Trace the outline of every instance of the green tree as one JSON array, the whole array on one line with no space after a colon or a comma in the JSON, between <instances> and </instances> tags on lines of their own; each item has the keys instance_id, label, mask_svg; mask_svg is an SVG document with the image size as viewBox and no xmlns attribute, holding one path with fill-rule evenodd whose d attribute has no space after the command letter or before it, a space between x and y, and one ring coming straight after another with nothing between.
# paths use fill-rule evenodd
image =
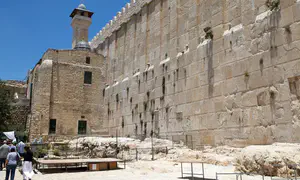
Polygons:
<instances>
[{"instance_id":1,"label":"green tree","mask_svg":"<svg viewBox=\"0 0 300 180\"><path fill-rule=\"evenodd\" d=\"M9 95L6 90L5 85L5 84L0 78L0 131L5 131L9 130L8 124L11 119L11 114L12 108L10 104L10 99Z\"/></svg>"}]
</instances>

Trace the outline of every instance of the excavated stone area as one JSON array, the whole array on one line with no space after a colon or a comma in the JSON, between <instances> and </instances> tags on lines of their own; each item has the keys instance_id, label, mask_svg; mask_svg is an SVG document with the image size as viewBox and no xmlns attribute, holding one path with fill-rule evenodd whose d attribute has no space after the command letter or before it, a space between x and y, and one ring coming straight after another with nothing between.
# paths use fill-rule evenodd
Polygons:
<instances>
[{"instance_id":1,"label":"excavated stone area","mask_svg":"<svg viewBox=\"0 0 300 180\"><path fill-rule=\"evenodd\" d=\"M162 160L173 161L177 161L181 159L189 159L193 160L196 159L201 160L206 163L218 165L225 165L232 164L234 160L236 154L242 150L239 148L235 148L227 146L222 146L214 148L210 146L204 146L202 150L192 150L187 147L182 143L172 143L172 141L154 138L153 141L154 152L155 159ZM138 140L129 138L118 138L118 145L120 150L117 157L126 160L136 160L136 147L138 150L138 160L151 160L152 156L151 151L151 138L148 138L143 141ZM100 146L94 149L98 157L115 157L116 153L116 138L109 138L89 137L84 138L80 138L69 142L71 149L73 149L77 147L79 151L83 151L82 153L88 157L89 153L84 152L81 146L82 142L88 142L92 144L97 144ZM166 147L169 150L166 154Z\"/></svg>"},{"instance_id":2,"label":"excavated stone area","mask_svg":"<svg viewBox=\"0 0 300 180\"><path fill-rule=\"evenodd\" d=\"M275 143L271 145L255 145L242 148L236 148L228 146L210 147L212 146L204 146L202 150L192 150L183 145L183 143L175 144L168 140L156 139L154 137L153 141L155 153L155 160L167 162L177 162L181 160L194 160L196 159L208 164L220 166L231 166L235 168L232 171L242 172L248 174L255 174L271 176L279 176L286 177L286 175L293 177L295 167L292 165L300 162L300 144L282 143ZM118 143L121 150L116 157L130 161L135 161L136 157L136 153L135 148L138 148L138 160L150 161L152 157L151 150L151 139L146 139L142 141L129 138L118 138ZM94 151L98 151L98 157L114 157L116 152L116 138L105 138L90 137L86 138L81 138L77 140L70 141L71 148L77 147L80 147L80 143L84 141L99 144L100 146ZM168 148L168 154L166 154L165 146ZM300 175L298 167L296 172ZM105 156L102 155L106 152Z\"/></svg>"}]
</instances>

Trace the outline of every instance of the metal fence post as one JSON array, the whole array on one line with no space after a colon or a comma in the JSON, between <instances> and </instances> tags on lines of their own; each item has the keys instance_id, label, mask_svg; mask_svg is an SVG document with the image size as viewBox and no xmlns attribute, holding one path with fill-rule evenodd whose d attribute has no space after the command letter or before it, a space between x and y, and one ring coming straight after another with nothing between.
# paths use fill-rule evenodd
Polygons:
<instances>
[{"instance_id":1,"label":"metal fence post","mask_svg":"<svg viewBox=\"0 0 300 180\"><path fill-rule=\"evenodd\" d=\"M288 173L289 173L287 164L285 164L286 169L285 167L286 173L286 179L289 179L288 175L289 177Z\"/></svg>"},{"instance_id":2,"label":"metal fence post","mask_svg":"<svg viewBox=\"0 0 300 180\"><path fill-rule=\"evenodd\" d=\"M188 138L186 134L185 137L185 142L187 147L188 147L188 143L186 142L188 142Z\"/></svg>"},{"instance_id":3,"label":"metal fence post","mask_svg":"<svg viewBox=\"0 0 300 180\"><path fill-rule=\"evenodd\" d=\"M136 161L138 161L138 149L136 147Z\"/></svg>"},{"instance_id":4,"label":"metal fence post","mask_svg":"<svg viewBox=\"0 0 300 180\"><path fill-rule=\"evenodd\" d=\"M194 144L192 134L191 137L190 135L191 139L192 150L194 150Z\"/></svg>"},{"instance_id":5,"label":"metal fence post","mask_svg":"<svg viewBox=\"0 0 300 180\"><path fill-rule=\"evenodd\" d=\"M192 180L194 180L193 165L193 163L191 163L191 168Z\"/></svg>"},{"instance_id":6,"label":"metal fence post","mask_svg":"<svg viewBox=\"0 0 300 180\"><path fill-rule=\"evenodd\" d=\"M166 153L168 156L168 147L166 147Z\"/></svg>"},{"instance_id":7,"label":"metal fence post","mask_svg":"<svg viewBox=\"0 0 300 180\"><path fill-rule=\"evenodd\" d=\"M181 161L181 175L183 179L183 165Z\"/></svg>"},{"instance_id":8,"label":"metal fence post","mask_svg":"<svg viewBox=\"0 0 300 180\"><path fill-rule=\"evenodd\" d=\"M174 143L173 136L171 136L172 140L172 148L174 148Z\"/></svg>"},{"instance_id":9,"label":"metal fence post","mask_svg":"<svg viewBox=\"0 0 300 180\"><path fill-rule=\"evenodd\" d=\"M201 165L202 163L202 169L203 179L205 179L204 167L204 163L202 161Z\"/></svg>"},{"instance_id":10,"label":"metal fence post","mask_svg":"<svg viewBox=\"0 0 300 180\"><path fill-rule=\"evenodd\" d=\"M263 173L262 178L262 180L264 180L265 170L264 169L264 165L262 168Z\"/></svg>"}]
</instances>

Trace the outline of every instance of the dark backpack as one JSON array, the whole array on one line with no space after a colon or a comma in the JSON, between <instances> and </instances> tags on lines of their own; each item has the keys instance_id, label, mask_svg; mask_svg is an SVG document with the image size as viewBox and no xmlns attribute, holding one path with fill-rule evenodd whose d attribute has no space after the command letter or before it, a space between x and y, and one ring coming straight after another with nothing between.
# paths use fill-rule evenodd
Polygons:
<instances>
[{"instance_id":1,"label":"dark backpack","mask_svg":"<svg viewBox=\"0 0 300 180\"><path fill-rule=\"evenodd\" d=\"M17 154L16 161L19 162L20 160L20 156L18 152L16 152Z\"/></svg>"}]
</instances>

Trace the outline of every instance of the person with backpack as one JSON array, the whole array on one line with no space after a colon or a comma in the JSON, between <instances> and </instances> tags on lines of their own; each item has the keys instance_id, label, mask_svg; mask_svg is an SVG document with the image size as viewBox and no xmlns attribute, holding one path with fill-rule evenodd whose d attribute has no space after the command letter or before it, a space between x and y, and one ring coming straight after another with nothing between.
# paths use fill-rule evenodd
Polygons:
<instances>
[{"instance_id":1,"label":"person with backpack","mask_svg":"<svg viewBox=\"0 0 300 180\"><path fill-rule=\"evenodd\" d=\"M17 168L17 163L20 159L20 157L18 153L16 152L16 148L11 148L10 152L7 156L6 163L6 175L5 180L9 180L9 176L11 176L10 180L14 180L16 168Z\"/></svg>"}]
</instances>

